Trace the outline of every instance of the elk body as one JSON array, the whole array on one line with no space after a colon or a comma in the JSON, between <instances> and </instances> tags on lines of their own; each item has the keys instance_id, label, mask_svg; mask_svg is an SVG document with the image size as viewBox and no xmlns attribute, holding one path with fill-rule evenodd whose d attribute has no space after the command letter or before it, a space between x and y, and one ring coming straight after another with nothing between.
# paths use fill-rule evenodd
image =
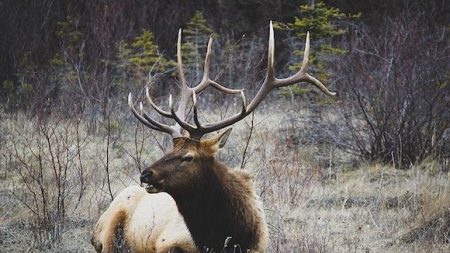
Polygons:
<instances>
[{"instance_id":1,"label":"elk body","mask_svg":"<svg viewBox=\"0 0 450 253\"><path fill-rule=\"evenodd\" d=\"M123 252L146 253L165 253L169 252L186 253L193 253L198 251L182 218L177 210L176 205L172 197L165 193L153 194L148 194L145 189L139 186L129 186L118 194L109 207L101 216L96 224L93 232L91 241L97 252L102 253Z\"/></svg>"},{"instance_id":2,"label":"elk body","mask_svg":"<svg viewBox=\"0 0 450 253\"><path fill-rule=\"evenodd\" d=\"M197 86L189 87L183 73L181 50L181 29L179 33L177 47L178 69L181 86L181 97L177 110L170 95L169 100L169 111L163 110L152 101L147 88L146 95L148 102L152 108L162 116L176 121L174 125L168 125L157 121L145 112L141 102L138 112L133 103L131 93L128 98L130 108L134 115L144 124L152 129L170 134L173 138L173 148L160 159L142 172L141 177L141 182L146 184L146 190L150 193L166 192L172 196L187 226L198 249L216 252L264 252L267 244L268 231L261 203L256 196L251 177L247 172L230 169L214 158L219 148L223 147L230 133L231 128L209 138L201 138L205 135L225 128L241 120L251 113L262 102L269 92L275 88L302 82L307 82L316 86L327 95L336 95L331 92L318 80L306 73L309 50L309 33L307 36L302 67L296 74L287 78L279 79L274 76L274 37L272 23L270 23L268 57L268 65L266 75L261 87L254 98L247 104L243 90L237 89L229 89L210 79L209 72L212 38L210 38L205 59L203 78ZM239 94L242 99L242 108L238 113L220 121L212 123L201 123L197 106L197 95L209 87L211 87L228 94ZM226 240L229 247L222 249ZM191 116L187 111L193 111Z\"/></svg>"}]
</instances>

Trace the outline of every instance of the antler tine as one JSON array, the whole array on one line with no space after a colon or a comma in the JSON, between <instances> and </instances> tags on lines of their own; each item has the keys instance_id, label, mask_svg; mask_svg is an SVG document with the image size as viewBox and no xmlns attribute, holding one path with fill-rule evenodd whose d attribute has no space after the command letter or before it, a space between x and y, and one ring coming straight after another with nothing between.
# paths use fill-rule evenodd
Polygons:
<instances>
[{"instance_id":1,"label":"antler tine","mask_svg":"<svg viewBox=\"0 0 450 253\"><path fill-rule=\"evenodd\" d=\"M205 89L209 84L210 80L209 75L210 62L211 54L212 43L213 39L211 35L208 42L207 50L204 62L204 67L203 76L201 82L195 87L192 89L196 91L195 92L199 93Z\"/></svg>"},{"instance_id":2,"label":"antler tine","mask_svg":"<svg viewBox=\"0 0 450 253\"><path fill-rule=\"evenodd\" d=\"M213 37L211 35L208 42L207 50L204 63L204 67L203 76L201 82L196 86L192 89L197 93L201 92L210 85L214 88L222 92L230 94L235 94L240 93L241 89L229 89L210 79L210 65L212 50Z\"/></svg>"},{"instance_id":3,"label":"antler tine","mask_svg":"<svg viewBox=\"0 0 450 253\"><path fill-rule=\"evenodd\" d=\"M180 81L183 89L184 88L188 88L186 79L184 73L182 61L181 44L181 39L182 29L180 28L178 33L177 48L177 60L178 70Z\"/></svg>"},{"instance_id":4,"label":"antler tine","mask_svg":"<svg viewBox=\"0 0 450 253\"><path fill-rule=\"evenodd\" d=\"M157 122L153 120L147 115L143 112L143 107L141 102L140 105L140 113L138 112L134 106L132 99L132 95L133 94L129 93L128 100L128 105L135 117L145 125L150 128L154 130L168 133L174 137L179 137L179 136L178 132L174 129L166 125Z\"/></svg>"},{"instance_id":5,"label":"antler tine","mask_svg":"<svg viewBox=\"0 0 450 253\"><path fill-rule=\"evenodd\" d=\"M277 79L275 78L274 69L274 53L275 49L274 34L272 21L270 21L269 28L269 33L268 56L268 64L266 72L266 76L263 83L261 87L257 93L248 106L248 114L252 111L263 101L266 96L275 86L274 86Z\"/></svg>"},{"instance_id":6,"label":"antler tine","mask_svg":"<svg viewBox=\"0 0 450 253\"><path fill-rule=\"evenodd\" d=\"M304 81L312 84L319 88L321 91L330 96L335 96L337 92L333 92L329 91L327 87L317 79L307 73L306 72L306 68L308 64L309 57L310 43L310 36L308 31L307 33L305 47L302 65L300 69L297 73L292 76L286 78L280 79L276 79L275 86L278 87L286 86L300 82Z\"/></svg>"},{"instance_id":7,"label":"antler tine","mask_svg":"<svg viewBox=\"0 0 450 253\"><path fill-rule=\"evenodd\" d=\"M149 90L148 85L145 90L146 96L148 101L153 108L161 115L168 118L172 118L172 117L171 113L165 111L160 108L155 104L151 98L150 93L149 95Z\"/></svg>"},{"instance_id":8,"label":"antler tine","mask_svg":"<svg viewBox=\"0 0 450 253\"><path fill-rule=\"evenodd\" d=\"M194 116L193 116L196 127L195 131L194 132L200 136L200 137L206 133L218 130L223 128L227 126L226 120L224 120L215 124L206 124L206 127L202 126L198 118L197 100L195 91L194 90L192 100L193 98L193 106ZM245 95L243 91L240 92L240 93L242 100L242 107L241 112L233 116L237 118L241 117L245 117L247 109L246 108L246 100Z\"/></svg>"},{"instance_id":9,"label":"antler tine","mask_svg":"<svg viewBox=\"0 0 450 253\"><path fill-rule=\"evenodd\" d=\"M175 110L174 105L172 99L172 95L170 95L169 98L169 105L171 109L171 113L172 117L180 126L182 128L186 130L192 135L193 132L195 132L196 128L192 125L181 119ZM183 94L184 96L184 93Z\"/></svg>"},{"instance_id":10,"label":"antler tine","mask_svg":"<svg viewBox=\"0 0 450 253\"><path fill-rule=\"evenodd\" d=\"M242 90L240 94L242 99L242 107L241 114L244 114L247 110L247 104L245 94L243 90Z\"/></svg>"},{"instance_id":11,"label":"antler tine","mask_svg":"<svg viewBox=\"0 0 450 253\"><path fill-rule=\"evenodd\" d=\"M298 73L304 73L309 60L310 42L310 36L309 31L307 31L306 38L304 53L303 58L302 64L300 70L299 69Z\"/></svg>"},{"instance_id":12,"label":"antler tine","mask_svg":"<svg viewBox=\"0 0 450 253\"><path fill-rule=\"evenodd\" d=\"M143 118L137 111L132 101L132 96L131 91L128 96L128 103L129 107L134 115L135 115L135 117L145 125L154 130L161 131L163 131L162 130L153 125Z\"/></svg>"},{"instance_id":13,"label":"antler tine","mask_svg":"<svg viewBox=\"0 0 450 253\"><path fill-rule=\"evenodd\" d=\"M265 84L267 81L271 81L275 79L274 74L274 53L275 49L274 34L273 28L272 21L270 21L269 28L269 35L268 54L268 63L266 77Z\"/></svg>"},{"instance_id":14,"label":"antler tine","mask_svg":"<svg viewBox=\"0 0 450 253\"><path fill-rule=\"evenodd\" d=\"M224 93L233 94L237 94L242 92L244 90L242 89L233 89L227 88L212 80L209 80L211 87L212 87Z\"/></svg>"},{"instance_id":15,"label":"antler tine","mask_svg":"<svg viewBox=\"0 0 450 253\"><path fill-rule=\"evenodd\" d=\"M200 121L199 123L198 115L197 102L195 90L192 95L193 105L193 116L194 122L197 128L195 129L200 130L204 129L203 128L201 125Z\"/></svg>"},{"instance_id":16,"label":"antler tine","mask_svg":"<svg viewBox=\"0 0 450 253\"><path fill-rule=\"evenodd\" d=\"M184 120L186 117L187 104L188 104L192 91L192 89L188 87L186 79L184 73L182 59L181 43L182 31L183 30L179 29L177 45L177 61L179 76L181 84L181 99L176 112L174 112L174 110L173 105L170 106L171 110L171 117L175 119Z\"/></svg>"},{"instance_id":17,"label":"antler tine","mask_svg":"<svg viewBox=\"0 0 450 253\"><path fill-rule=\"evenodd\" d=\"M208 133L219 130L231 125L236 122L246 117L249 113L249 111L247 110L245 93L242 90L240 93L242 101L242 108L240 112L230 117L214 123L207 123L202 126L198 120L197 116L196 115L196 106L194 106L194 120L196 124L200 130L198 134L200 137L205 134Z\"/></svg>"},{"instance_id":18,"label":"antler tine","mask_svg":"<svg viewBox=\"0 0 450 253\"><path fill-rule=\"evenodd\" d=\"M143 112L142 114L145 119L150 123L157 127L163 131L171 134L172 136L177 134L176 133L175 130L169 126L158 122L152 119L147 113ZM141 103L141 107L142 108L142 105ZM141 109L141 111L143 110Z\"/></svg>"}]
</instances>

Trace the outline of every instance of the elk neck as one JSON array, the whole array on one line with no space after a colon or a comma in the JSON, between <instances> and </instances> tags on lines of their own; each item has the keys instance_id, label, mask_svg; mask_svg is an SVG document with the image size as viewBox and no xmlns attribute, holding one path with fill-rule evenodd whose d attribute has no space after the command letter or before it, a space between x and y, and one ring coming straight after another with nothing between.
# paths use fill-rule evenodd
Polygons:
<instances>
[{"instance_id":1,"label":"elk neck","mask_svg":"<svg viewBox=\"0 0 450 253\"><path fill-rule=\"evenodd\" d=\"M213 158L209 158L204 161L201 175L199 181L191 185L191 189L181 192L169 192L175 200L179 209L196 244L199 249L209 248L214 250L214 252L221 252L227 237L232 237L229 245L233 245L237 244L243 249L257 250L265 243L267 231L266 224L260 202L254 193L251 176L243 171L231 170L224 165Z\"/></svg>"}]
</instances>

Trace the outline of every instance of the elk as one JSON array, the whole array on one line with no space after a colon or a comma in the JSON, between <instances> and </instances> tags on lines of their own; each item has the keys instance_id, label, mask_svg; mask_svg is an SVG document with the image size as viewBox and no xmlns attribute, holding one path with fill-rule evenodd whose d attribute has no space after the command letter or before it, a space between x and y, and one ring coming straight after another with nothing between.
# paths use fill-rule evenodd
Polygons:
<instances>
[{"instance_id":1,"label":"elk","mask_svg":"<svg viewBox=\"0 0 450 253\"><path fill-rule=\"evenodd\" d=\"M175 203L172 197L166 193L148 194L144 188L136 185L128 187L121 191L111 203L107 210L101 216L96 224L92 235L91 242L98 253L126 252L143 253L196 253L198 251L182 218L178 211Z\"/></svg>"},{"instance_id":2,"label":"elk","mask_svg":"<svg viewBox=\"0 0 450 253\"><path fill-rule=\"evenodd\" d=\"M224 146L231 130L229 128L209 138L201 138L206 135L226 128L243 119L255 110L271 90L301 82L306 82L314 85L327 95L334 96L336 93L330 91L318 80L306 72L309 52L309 34L307 32L303 63L299 71L290 77L280 79L275 77L274 68L274 33L271 21L269 27L268 63L265 78L259 90L252 100L247 104L243 89L229 89L211 79L209 75L209 69L211 54L212 36L209 40L206 53L202 80L196 85L192 87L188 86L183 70L181 50L181 28L178 33L177 54L177 66L181 88L180 101L176 110L170 94L169 99L169 110L165 110L154 103L146 86L146 98L151 107L161 116L174 121L174 125L169 125L156 120L145 111L141 102L138 111L135 107L130 93L128 97L128 103L131 111L138 120L151 129L170 134L173 139L173 147L160 159L144 170L141 174L140 179L149 193L166 192L172 196L187 226L198 249L213 252L236 252L237 247L242 252L264 252L267 244L268 232L262 205L256 194L250 174L241 170L231 169L214 158L218 150ZM196 96L208 87L212 87L226 94L239 94L242 100L240 112L214 123L200 123ZM228 247L224 248L225 240Z\"/></svg>"}]
</instances>

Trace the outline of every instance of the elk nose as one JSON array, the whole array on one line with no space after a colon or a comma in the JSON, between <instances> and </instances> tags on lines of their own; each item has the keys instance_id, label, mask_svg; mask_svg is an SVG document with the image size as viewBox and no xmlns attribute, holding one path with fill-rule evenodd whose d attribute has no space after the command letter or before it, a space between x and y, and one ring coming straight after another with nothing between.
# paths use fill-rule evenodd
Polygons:
<instances>
[{"instance_id":1,"label":"elk nose","mask_svg":"<svg viewBox=\"0 0 450 253\"><path fill-rule=\"evenodd\" d=\"M144 183L149 183L150 179L152 178L153 172L152 170L144 170L141 174L140 178L141 184Z\"/></svg>"}]
</instances>

